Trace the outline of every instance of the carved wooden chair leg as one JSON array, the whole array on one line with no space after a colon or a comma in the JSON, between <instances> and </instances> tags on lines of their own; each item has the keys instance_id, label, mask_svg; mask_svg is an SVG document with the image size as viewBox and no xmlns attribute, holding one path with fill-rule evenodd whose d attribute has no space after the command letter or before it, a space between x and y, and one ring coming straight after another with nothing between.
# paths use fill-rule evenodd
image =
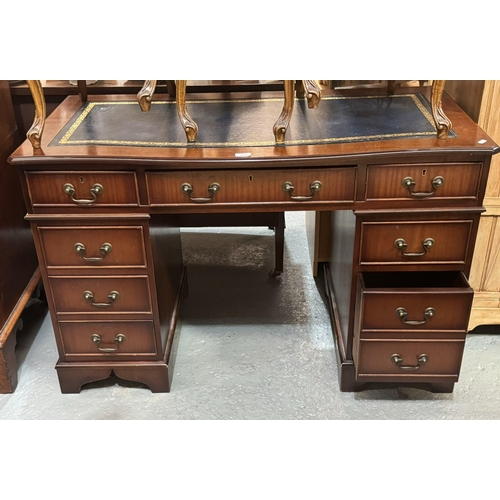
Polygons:
<instances>
[{"instance_id":1,"label":"carved wooden chair leg","mask_svg":"<svg viewBox=\"0 0 500 500\"><path fill-rule=\"evenodd\" d=\"M151 106L153 95L155 91L157 80L146 80L142 88L138 93L137 96L140 107L142 111L149 111Z\"/></svg>"},{"instance_id":2,"label":"carved wooden chair leg","mask_svg":"<svg viewBox=\"0 0 500 500\"><path fill-rule=\"evenodd\" d=\"M432 113L437 131L437 138L447 138L452 126L452 123L444 113L442 109L442 96L446 80L433 80L432 84L431 101L431 105Z\"/></svg>"},{"instance_id":3,"label":"carved wooden chair leg","mask_svg":"<svg viewBox=\"0 0 500 500\"><path fill-rule=\"evenodd\" d=\"M316 109L322 97L322 91L318 81L314 80L303 80L302 83L305 90L305 95L307 99L308 104L308 108L312 109Z\"/></svg>"},{"instance_id":4,"label":"carved wooden chair leg","mask_svg":"<svg viewBox=\"0 0 500 500\"><path fill-rule=\"evenodd\" d=\"M198 127L197 125L188 114L186 106L186 81L179 81L179 79L176 83L176 89L177 93L176 98L177 109L178 115L187 137L188 142L196 142L196 136L198 131Z\"/></svg>"},{"instance_id":5,"label":"carved wooden chair leg","mask_svg":"<svg viewBox=\"0 0 500 500\"><path fill-rule=\"evenodd\" d=\"M294 88L295 80L284 80L284 104L283 109L280 116L274 125L273 130L275 136L275 140L277 144L284 144L286 132L290 121L292 116L294 103Z\"/></svg>"},{"instance_id":6,"label":"carved wooden chair leg","mask_svg":"<svg viewBox=\"0 0 500 500\"><path fill-rule=\"evenodd\" d=\"M41 149L41 140L46 118L46 104L42 86L40 80L27 80L27 83L34 101L35 109L35 115L33 124L27 133L27 137L34 149Z\"/></svg>"}]
</instances>

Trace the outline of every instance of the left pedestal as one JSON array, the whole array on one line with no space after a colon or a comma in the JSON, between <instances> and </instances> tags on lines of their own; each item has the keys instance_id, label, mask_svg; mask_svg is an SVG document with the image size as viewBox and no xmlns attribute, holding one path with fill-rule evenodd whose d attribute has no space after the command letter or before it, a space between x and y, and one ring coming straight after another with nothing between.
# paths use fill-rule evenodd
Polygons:
<instances>
[{"instance_id":1,"label":"left pedestal","mask_svg":"<svg viewBox=\"0 0 500 500\"><path fill-rule=\"evenodd\" d=\"M179 229L170 226L166 217L143 215L111 215L104 217L74 216L62 218L55 216L29 215L40 263L60 359L56 366L62 393L78 393L84 384L108 378L113 373L120 378L145 384L154 392L168 392L170 388L174 339L180 299L185 277L182 259Z\"/></svg>"}]
</instances>

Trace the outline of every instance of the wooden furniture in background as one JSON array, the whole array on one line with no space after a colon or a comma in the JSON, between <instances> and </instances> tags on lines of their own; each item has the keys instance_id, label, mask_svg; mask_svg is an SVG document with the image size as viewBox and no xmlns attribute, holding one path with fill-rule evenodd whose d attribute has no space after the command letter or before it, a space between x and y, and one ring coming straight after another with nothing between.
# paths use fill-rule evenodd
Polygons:
<instances>
[{"instance_id":1,"label":"wooden furniture in background","mask_svg":"<svg viewBox=\"0 0 500 500\"><path fill-rule=\"evenodd\" d=\"M171 355L185 275L176 215L299 211L307 210L331 212L331 256L325 274L338 360L340 388L344 391L360 390L368 383L423 384L435 391L451 392L459 376L472 299L469 276L491 157L500 149L447 95L442 103L458 134L452 140L438 139L435 135L381 140L253 147L138 147L85 144L48 145L82 105L78 97L70 96L48 119L40 150L26 141L9 158L22 175L25 200L39 258L59 354L56 366L62 392L79 392L82 384L107 378L111 374L148 385L153 392L170 390ZM203 204L196 203L181 189L185 182L204 191L215 181L221 188ZM127 96L88 96L98 102L126 100ZM334 96L357 97L359 92L332 92ZM385 124L384 106L378 106L379 120ZM349 130L362 127L354 117ZM285 186L294 185L294 196ZM207 283L207 294L214 292Z\"/></svg>"},{"instance_id":2,"label":"wooden furniture in background","mask_svg":"<svg viewBox=\"0 0 500 500\"><path fill-rule=\"evenodd\" d=\"M39 282L40 278L34 244L29 225L24 219L25 207L18 172L7 161L8 155L21 143L15 120L8 82L0 79L0 393L12 393L17 385L17 365L15 350L17 332L22 326L21 313Z\"/></svg>"},{"instance_id":3,"label":"wooden furniture in background","mask_svg":"<svg viewBox=\"0 0 500 500\"><path fill-rule=\"evenodd\" d=\"M493 157L491 164L484 204L486 211L481 217L476 248L471 271L470 282L475 292L469 327L469 331L481 325L500 325L500 161L499 157ZM446 91L492 139L500 143L500 80L461 80L447 82Z\"/></svg>"}]
</instances>

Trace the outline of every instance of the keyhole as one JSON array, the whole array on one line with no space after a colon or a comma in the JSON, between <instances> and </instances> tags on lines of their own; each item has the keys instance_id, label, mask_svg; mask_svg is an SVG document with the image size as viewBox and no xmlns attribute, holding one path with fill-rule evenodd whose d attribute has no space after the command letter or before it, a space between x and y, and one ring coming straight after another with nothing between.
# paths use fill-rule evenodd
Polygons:
<instances>
[{"instance_id":1,"label":"keyhole","mask_svg":"<svg viewBox=\"0 0 500 500\"><path fill-rule=\"evenodd\" d=\"M253 180L253 176L251 175L248 176L249 182L252 182Z\"/></svg>"},{"instance_id":2,"label":"keyhole","mask_svg":"<svg viewBox=\"0 0 500 500\"><path fill-rule=\"evenodd\" d=\"M79 177L81 178L79 179L82 184L84 183L84 178L83 177Z\"/></svg>"},{"instance_id":3,"label":"keyhole","mask_svg":"<svg viewBox=\"0 0 500 500\"><path fill-rule=\"evenodd\" d=\"M427 171L428 170L424 169L422 171L422 176L426 176Z\"/></svg>"}]
</instances>

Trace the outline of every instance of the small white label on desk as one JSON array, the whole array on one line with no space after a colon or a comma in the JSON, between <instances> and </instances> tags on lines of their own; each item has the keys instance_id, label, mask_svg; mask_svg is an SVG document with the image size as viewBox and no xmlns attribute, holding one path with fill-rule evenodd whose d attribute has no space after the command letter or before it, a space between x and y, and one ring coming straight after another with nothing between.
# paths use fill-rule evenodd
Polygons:
<instances>
[{"instance_id":1,"label":"small white label on desk","mask_svg":"<svg viewBox=\"0 0 500 500\"><path fill-rule=\"evenodd\" d=\"M478 144L484 144L488 141L486 139L482 139L478 141Z\"/></svg>"},{"instance_id":2,"label":"small white label on desk","mask_svg":"<svg viewBox=\"0 0 500 500\"><path fill-rule=\"evenodd\" d=\"M235 157L249 157L253 154L250 152L247 152L243 153L235 153Z\"/></svg>"}]
</instances>

